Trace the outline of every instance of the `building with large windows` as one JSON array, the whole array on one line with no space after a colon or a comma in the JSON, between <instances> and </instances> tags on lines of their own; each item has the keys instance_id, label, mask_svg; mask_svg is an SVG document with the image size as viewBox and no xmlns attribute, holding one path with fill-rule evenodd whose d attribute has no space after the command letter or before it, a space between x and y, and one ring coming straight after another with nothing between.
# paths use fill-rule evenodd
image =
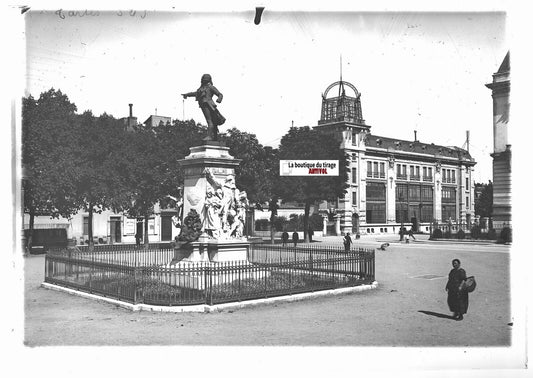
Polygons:
<instances>
[{"instance_id":1,"label":"building with large windows","mask_svg":"<svg viewBox=\"0 0 533 378\"><path fill-rule=\"evenodd\" d=\"M402 224L427 232L431 222L451 222L458 225L472 223L474 219L474 187L472 175L476 162L465 149L420 142L415 133L412 141L374 135L370 132L371 126L362 118L361 95L353 84L341 80L330 85L323 94L321 117L315 129L334 134L339 140L342 148L349 158L350 169L349 178L349 188L346 195L333 203L323 203L320 208L336 215L336 222L340 223L340 232L367 233L397 233ZM338 95L331 97L327 96L333 87L338 87ZM346 88L352 91L353 95L346 95Z\"/></svg>"}]
</instances>

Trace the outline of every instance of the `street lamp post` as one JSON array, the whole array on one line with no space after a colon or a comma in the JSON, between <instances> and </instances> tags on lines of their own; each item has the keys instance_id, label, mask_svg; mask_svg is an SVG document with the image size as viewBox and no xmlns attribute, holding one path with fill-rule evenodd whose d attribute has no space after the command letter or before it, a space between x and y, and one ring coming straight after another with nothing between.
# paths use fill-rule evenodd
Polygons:
<instances>
[{"instance_id":1,"label":"street lamp post","mask_svg":"<svg viewBox=\"0 0 533 378\"><path fill-rule=\"evenodd\" d=\"M404 240L403 239L404 226L403 207L403 194L400 193L398 196L398 199L400 203L400 219L401 223L400 230L400 241Z\"/></svg>"}]
</instances>

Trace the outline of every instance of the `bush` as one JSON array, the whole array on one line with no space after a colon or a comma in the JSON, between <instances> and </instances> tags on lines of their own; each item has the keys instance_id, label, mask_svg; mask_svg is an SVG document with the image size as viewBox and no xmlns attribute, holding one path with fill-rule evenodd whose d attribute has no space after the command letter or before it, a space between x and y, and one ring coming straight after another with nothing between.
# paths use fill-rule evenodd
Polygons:
<instances>
[{"instance_id":1,"label":"bush","mask_svg":"<svg viewBox=\"0 0 533 378\"><path fill-rule=\"evenodd\" d=\"M444 234L444 238L449 239L451 238L451 234L452 235L450 230L448 230L450 229L446 230Z\"/></svg>"},{"instance_id":2,"label":"bush","mask_svg":"<svg viewBox=\"0 0 533 378\"><path fill-rule=\"evenodd\" d=\"M442 230L439 228L435 228L437 229L434 229L432 236L433 239L438 239L443 237Z\"/></svg>"},{"instance_id":3,"label":"bush","mask_svg":"<svg viewBox=\"0 0 533 378\"><path fill-rule=\"evenodd\" d=\"M460 230L457 233L457 238L460 239L465 239L465 233L462 229L458 229Z\"/></svg>"},{"instance_id":4,"label":"bush","mask_svg":"<svg viewBox=\"0 0 533 378\"><path fill-rule=\"evenodd\" d=\"M269 220L267 219L257 219L255 223L255 230L258 231L268 231L269 229Z\"/></svg>"},{"instance_id":5,"label":"bush","mask_svg":"<svg viewBox=\"0 0 533 378\"><path fill-rule=\"evenodd\" d=\"M479 239L481 236L481 229L478 225L474 225L471 229L471 238L474 239Z\"/></svg>"},{"instance_id":6,"label":"bush","mask_svg":"<svg viewBox=\"0 0 533 378\"><path fill-rule=\"evenodd\" d=\"M508 243L512 241L512 233L511 228L508 227L504 227L501 232L500 236L500 240L504 243Z\"/></svg>"},{"instance_id":7,"label":"bush","mask_svg":"<svg viewBox=\"0 0 533 378\"><path fill-rule=\"evenodd\" d=\"M310 215L309 220L309 225L313 231L319 231L323 229L323 218L321 215L314 213L316 214Z\"/></svg>"},{"instance_id":8,"label":"bush","mask_svg":"<svg viewBox=\"0 0 533 378\"><path fill-rule=\"evenodd\" d=\"M497 233L495 229L491 228L488 233L488 239L491 240L496 240L497 238Z\"/></svg>"},{"instance_id":9,"label":"bush","mask_svg":"<svg viewBox=\"0 0 533 378\"><path fill-rule=\"evenodd\" d=\"M288 221L286 217L280 216L275 216L273 222L274 227L275 231L283 231L287 222Z\"/></svg>"}]
</instances>

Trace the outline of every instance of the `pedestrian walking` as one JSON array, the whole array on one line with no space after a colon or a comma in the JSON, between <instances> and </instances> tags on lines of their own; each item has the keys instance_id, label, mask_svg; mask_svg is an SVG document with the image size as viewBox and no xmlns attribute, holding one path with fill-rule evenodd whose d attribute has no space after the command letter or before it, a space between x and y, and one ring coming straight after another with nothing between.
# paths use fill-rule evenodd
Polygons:
<instances>
[{"instance_id":1,"label":"pedestrian walking","mask_svg":"<svg viewBox=\"0 0 533 378\"><path fill-rule=\"evenodd\" d=\"M294 233L293 231L292 238L294 244L294 247L296 247L299 239L298 233L295 231Z\"/></svg>"},{"instance_id":2,"label":"pedestrian walking","mask_svg":"<svg viewBox=\"0 0 533 378\"><path fill-rule=\"evenodd\" d=\"M285 230L282 234L282 246L286 246L287 242L288 244L289 236L289 235Z\"/></svg>"},{"instance_id":3,"label":"pedestrian walking","mask_svg":"<svg viewBox=\"0 0 533 378\"><path fill-rule=\"evenodd\" d=\"M349 252L350 251L350 247L352 243L352 238L351 240L350 234L351 233L347 232L344 237L343 241L345 250L345 252Z\"/></svg>"},{"instance_id":4,"label":"pedestrian walking","mask_svg":"<svg viewBox=\"0 0 533 378\"><path fill-rule=\"evenodd\" d=\"M449 273L449 278L445 289L448 293L447 301L450 311L453 312L453 318L457 320L463 320L463 315L467 313L468 305L468 291L464 290L461 290L461 284L467 279L465 270L461 268L461 264L459 259L454 259L452 262L453 269Z\"/></svg>"},{"instance_id":5,"label":"pedestrian walking","mask_svg":"<svg viewBox=\"0 0 533 378\"><path fill-rule=\"evenodd\" d=\"M403 241L404 233L404 228L402 227L400 227L399 236L400 234L400 242Z\"/></svg>"},{"instance_id":6,"label":"pedestrian walking","mask_svg":"<svg viewBox=\"0 0 533 378\"><path fill-rule=\"evenodd\" d=\"M412 236L413 240L417 240L416 239L414 236L413 232L413 228L411 227L408 233L408 237L411 238Z\"/></svg>"},{"instance_id":7,"label":"pedestrian walking","mask_svg":"<svg viewBox=\"0 0 533 378\"><path fill-rule=\"evenodd\" d=\"M141 243L141 237L139 233L136 233L135 236L136 242L136 246L139 247Z\"/></svg>"},{"instance_id":8,"label":"pedestrian walking","mask_svg":"<svg viewBox=\"0 0 533 378\"><path fill-rule=\"evenodd\" d=\"M312 238L314 234L314 233L311 227L308 228L309 242L312 242Z\"/></svg>"}]
</instances>

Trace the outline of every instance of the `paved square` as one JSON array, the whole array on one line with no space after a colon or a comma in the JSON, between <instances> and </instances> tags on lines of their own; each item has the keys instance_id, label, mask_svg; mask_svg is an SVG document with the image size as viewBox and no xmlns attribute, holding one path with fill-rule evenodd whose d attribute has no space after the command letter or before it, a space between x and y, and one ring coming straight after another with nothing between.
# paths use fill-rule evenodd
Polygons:
<instances>
[{"instance_id":1,"label":"paved square","mask_svg":"<svg viewBox=\"0 0 533 378\"><path fill-rule=\"evenodd\" d=\"M252 345L283 346L509 346L511 342L511 326L509 272L509 246L486 244L473 245L466 249L461 245L419 241L405 245L390 240L391 246L385 251L376 251L376 278L379 283L378 289L357 294L337 296L206 314L183 313L173 314L128 311L109 304L101 303L42 288L44 256L32 256L26 259L25 343L30 346L53 345ZM459 258L468 275L475 275L479 286L470 296L470 306L464 320L460 322L451 319L446 302L445 283L453 258ZM361 240L356 243L362 247L379 247L379 240ZM340 239L325 238L324 243L340 243Z\"/></svg>"}]
</instances>

